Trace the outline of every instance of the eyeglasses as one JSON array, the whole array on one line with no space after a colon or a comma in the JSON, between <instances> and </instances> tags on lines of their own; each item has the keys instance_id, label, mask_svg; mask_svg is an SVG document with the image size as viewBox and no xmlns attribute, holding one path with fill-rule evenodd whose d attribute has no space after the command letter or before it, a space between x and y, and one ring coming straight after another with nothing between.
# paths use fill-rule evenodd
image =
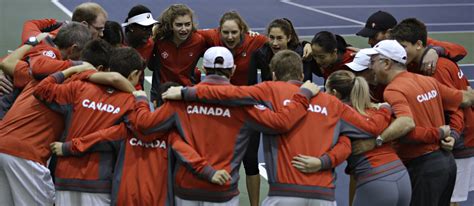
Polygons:
<instances>
[{"instance_id":1,"label":"eyeglasses","mask_svg":"<svg viewBox=\"0 0 474 206\"><path fill-rule=\"evenodd\" d=\"M370 66L374 65L376 61L382 60L386 61L384 60L389 60L391 59L383 58L378 58L380 59L372 60L371 58L369 65Z\"/></svg>"}]
</instances>

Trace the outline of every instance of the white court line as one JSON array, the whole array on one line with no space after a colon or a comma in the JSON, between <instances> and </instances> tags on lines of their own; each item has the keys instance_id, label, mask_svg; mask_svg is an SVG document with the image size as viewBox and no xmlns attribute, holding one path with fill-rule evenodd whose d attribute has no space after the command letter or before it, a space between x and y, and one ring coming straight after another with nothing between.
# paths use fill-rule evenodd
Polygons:
<instances>
[{"instance_id":1,"label":"white court line","mask_svg":"<svg viewBox=\"0 0 474 206\"><path fill-rule=\"evenodd\" d=\"M297 30L303 30L320 29L331 29L348 28L361 28L361 25L336 25L332 26L310 26L294 27ZM264 28L260 27L261 28L251 28L251 30L265 30L268 28Z\"/></svg>"},{"instance_id":2,"label":"white court line","mask_svg":"<svg viewBox=\"0 0 474 206\"><path fill-rule=\"evenodd\" d=\"M280 0L280 2L295 6L301 8L306 9L312 11L330 16L336 18L351 22L361 25L365 25L365 23L360 21L359 21L349 18L335 14L321 10L317 9L307 6L301 4L295 3L290 0Z\"/></svg>"},{"instance_id":3,"label":"white court line","mask_svg":"<svg viewBox=\"0 0 474 206\"><path fill-rule=\"evenodd\" d=\"M459 64L460 67L467 66L474 66L474 64Z\"/></svg>"},{"instance_id":4,"label":"white court line","mask_svg":"<svg viewBox=\"0 0 474 206\"><path fill-rule=\"evenodd\" d=\"M322 29L332 29L351 28L362 28L361 25L336 25L332 26L309 26L293 27L297 30L303 30ZM465 26L474 25L474 22L454 22L448 23L450 22L446 23L427 23L424 25L429 26ZM267 29L267 28L258 27L256 28L250 28L253 30L259 31L263 31ZM443 31L441 32L452 33L456 33L456 31ZM471 31L464 31L467 32L473 32ZM465 32L463 31L457 31L460 32ZM433 33L435 32L431 32L429 33Z\"/></svg>"},{"instance_id":5,"label":"white court line","mask_svg":"<svg viewBox=\"0 0 474 206\"><path fill-rule=\"evenodd\" d=\"M258 166L260 175L266 180L268 180L268 178L265 166L264 167L265 163L259 163Z\"/></svg>"},{"instance_id":6,"label":"white court line","mask_svg":"<svg viewBox=\"0 0 474 206\"><path fill-rule=\"evenodd\" d=\"M455 26L470 25L474 25L474 22L453 22L449 23L427 23L424 25L431 26L451 26L451 25Z\"/></svg>"},{"instance_id":7,"label":"white court line","mask_svg":"<svg viewBox=\"0 0 474 206\"><path fill-rule=\"evenodd\" d=\"M338 8L407 8L428 7L451 7L470 6L474 6L474 3L450 3L452 4L446 3L448 4L418 4L398 5L338 5L318 6L308 6L317 9Z\"/></svg>"},{"instance_id":8,"label":"white court line","mask_svg":"<svg viewBox=\"0 0 474 206\"><path fill-rule=\"evenodd\" d=\"M58 1L60 0L51 0L51 2L55 5L67 15L70 17L72 17L72 12L68 9L62 4Z\"/></svg>"},{"instance_id":9,"label":"white court line","mask_svg":"<svg viewBox=\"0 0 474 206\"><path fill-rule=\"evenodd\" d=\"M452 33L474 33L474 30L469 30L465 31L439 31L429 32L429 34L442 34L449 33L447 34ZM301 40L301 38L312 38L315 36L313 35L300 35L298 36ZM338 35L345 36L357 36L354 34L340 34Z\"/></svg>"}]
</instances>

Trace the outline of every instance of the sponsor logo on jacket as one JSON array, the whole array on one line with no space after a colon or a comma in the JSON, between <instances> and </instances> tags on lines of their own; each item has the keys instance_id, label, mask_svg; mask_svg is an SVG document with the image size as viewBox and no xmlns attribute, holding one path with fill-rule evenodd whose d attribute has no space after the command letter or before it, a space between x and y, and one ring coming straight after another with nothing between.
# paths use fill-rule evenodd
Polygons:
<instances>
[{"instance_id":1,"label":"sponsor logo on jacket","mask_svg":"<svg viewBox=\"0 0 474 206\"><path fill-rule=\"evenodd\" d=\"M328 112L326 107L314 104L309 104L309 106L307 110L311 112L323 114L323 115L328 116ZM283 105L287 105L292 101L288 99L287 99L285 101L284 99Z\"/></svg>"},{"instance_id":2,"label":"sponsor logo on jacket","mask_svg":"<svg viewBox=\"0 0 474 206\"><path fill-rule=\"evenodd\" d=\"M133 146L138 146L148 148L157 148L166 149L166 143L165 141L155 140L151 142L143 142L140 140L136 138L132 138L129 140L129 144Z\"/></svg>"},{"instance_id":3,"label":"sponsor logo on jacket","mask_svg":"<svg viewBox=\"0 0 474 206\"><path fill-rule=\"evenodd\" d=\"M418 102L423 103L421 102L428 101L437 97L437 92L436 90L432 90L428 92L423 94L418 95L417 98Z\"/></svg>"},{"instance_id":4,"label":"sponsor logo on jacket","mask_svg":"<svg viewBox=\"0 0 474 206\"><path fill-rule=\"evenodd\" d=\"M51 58L56 59L56 54L52 51L50 50L46 50L48 51L43 51L42 54L44 56L50 57Z\"/></svg>"},{"instance_id":5,"label":"sponsor logo on jacket","mask_svg":"<svg viewBox=\"0 0 474 206\"><path fill-rule=\"evenodd\" d=\"M88 99L84 99L82 102L82 106L85 108L86 108L102 112L105 112L114 114L118 114L120 111L120 107L117 107L113 105L107 104L100 102L97 103Z\"/></svg>"},{"instance_id":6,"label":"sponsor logo on jacket","mask_svg":"<svg viewBox=\"0 0 474 206\"><path fill-rule=\"evenodd\" d=\"M214 116L231 117L230 110L226 108L214 107L203 106L193 105L188 105L187 108L187 113L190 114L197 114Z\"/></svg>"}]
</instances>

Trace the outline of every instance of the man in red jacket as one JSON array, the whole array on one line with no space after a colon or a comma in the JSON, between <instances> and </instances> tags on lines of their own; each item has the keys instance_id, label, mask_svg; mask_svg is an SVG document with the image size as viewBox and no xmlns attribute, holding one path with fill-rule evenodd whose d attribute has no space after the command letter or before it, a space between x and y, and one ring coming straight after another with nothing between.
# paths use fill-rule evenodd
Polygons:
<instances>
[{"instance_id":1,"label":"man in red jacket","mask_svg":"<svg viewBox=\"0 0 474 206\"><path fill-rule=\"evenodd\" d=\"M0 124L0 154L2 167L0 167L0 184L2 185L0 193L0 204L5 205L22 204L22 205L45 204L53 204L54 200L54 189L50 173L47 167L47 161L51 154L48 148L49 143L50 143L59 137L63 129L63 120L60 115L48 109L32 95L34 89L38 83L36 80L32 80L25 88L13 105ZM90 39L90 34L87 28L83 25L77 23L73 23L63 27L58 34L57 41L61 42L59 48L49 47L34 47L35 55L32 59L32 66L31 70L41 70L46 71L52 68L58 70L62 70L74 64L72 60L62 59L67 57L67 50L72 50L73 45L82 48L84 43ZM102 52L95 50L94 59L100 59ZM25 192L14 192L10 189L20 189ZM81 50L73 50L78 53ZM96 62L91 62L98 66Z\"/></svg>"},{"instance_id":2,"label":"man in red jacket","mask_svg":"<svg viewBox=\"0 0 474 206\"><path fill-rule=\"evenodd\" d=\"M453 193L452 202L462 202L467 200L469 191L474 189L474 180L472 180L474 174L470 172L474 161L474 115L472 107L463 109L458 108L457 111L449 113L445 111L445 117L451 128L451 136L456 137L456 146L453 152L456 159L457 171L455 188ZM414 18L410 18L404 20L392 29L392 37L396 39L406 49L407 53L408 63L413 62L421 62L425 52L428 49L426 45L427 37L427 31L424 23ZM435 71L432 76L440 83L451 88L461 90L467 90L469 87L469 83L466 77L456 63L444 57L440 57L437 62ZM412 71L416 73L421 73L420 69Z\"/></svg>"},{"instance_id":3,"label":"man in red jacket","mask_svg":"<svg viewBox=\"0 0 474 206\"><path fill-rule=\"evenodd\" d=\"M185 142L191 145L201 157L195 157L183 162L189 162L197 158L206 160L208 166L203 167L197 172L192 169L187 169L180 164L174 176L174 184L176 201L177 205L194 205L211 203L217 205L238 205L238 190L237 185L239 177L238 170L249 141L247 134L253 130L259 130L271 133L279 133L288 131L294 124L306 114L307 100L301 94L307 97L315 94L303 88L300 94L296 94L289 105L276 113L261 105L241 107L233 107L202 103L167 102L154 113L150 113L147 103L139 99L136 119L141 121L135 123L140 131L149 132L155 132L166 127L169 123L178 122L177 128L181 133ZM213 47L204 54L203 64L207 74L207 78L195 87L199 88L216 87L220 85L230 85L229 78L235 68L231 52L223 47ZM217 169L225 169L230 175L231 179L227 178L222 179L221 185L209 183L209 181ZM204 174L196 177L195 173ZM236 104L232 100L229 104Z\"/></svg>"},{"instance_id":4,"label":"man in red jacket","mask_svg":"<svg viewBox=\"0 0 474 206\"><path fill-rule=\"evenodd\" d=\"M58 110L66 116L66 125L65 134L60 140L70 140L98 130L112 126L125 114L133 108L134 103L132 94L118 91L112 88L82 81L77 81L66 84L61 83L71 74L64 72L58 72L45 79L35 88L34 95L48 105L51 109ZM111 179L116 156L112 149L100 152L92 152L80 157L63 157L58 159L55 171L55 184L57 191L56 205L62 205L78 204L85 205L105 205L110 204L110 197ZM112 71L118 72L129 80L132 85L136 85L144 65L141 56L132 48L118 48L112 51L109 65Z\"/></svg>"},{"instance_id":5,"label":"man in red jacket","mask_svg":"<svg viewBox=\"0 0 474 206\"><path fill-rule=\"evenodd\" d=\"M454 159L450 151L454 145L455 139L449 136L432 143L427 139L422 142L413 142L404 137L417 126L426 127L438 127L444 125L445 119L442 111L455 112L459 106L468 107L472 105L474 98L474 93L451 89L441 84L433 78L412 73L406 71L407 52L396 40L382 40L369 52L371 56L371 67L374 71L376 81L387 85L384 94L384 99L393 107L396 118L384 132L377 138L376 143L386 142L398 138L402 138L397 149L398 154L405 164L408 170L412 184L412 194L411 205L449 205L456 174L456 167Z\"/></svg>"},{"instance_id":6,"label":"man in red jacket","mask_svg":"<svg viewBox=\"0 0 474 206\"><path fill-rule=\"evenodd\" d=\"M329 94L322 93L311 99L308 109L308 114L290 131L277 137L266 135L264 142L265 159L269 180L270 188L269 197L264 201L264 205L284 204L289 205L304 205L306 201L316 205L335 205L334 182L334 174L332 169L345 160L351 152L350 140L341 133L355 138L369 138L377 135L388 125L391 112L387 109L383 109L375 116L368 118L362 116L354 110ZM288 50L279 52L274 56L269 66L274 72L274 79L279 81L266 82L250 87L221 86L188 88L183 90L184 99L193 100L197 99L210 101L219 100L223 103L230 100L236 100L243 101L253 99L268 103L277 111L285 108L287 104L291 102L289 98L297 91L303 77L301 58L294 52ZM316 171L305 171L308 172L319 172L310 174L303 173L298 170L300 165L293 158L305 162L310 159L315 160L314 164L318 165ZM165 94L173 93L174 89ZM309 158L313 156L318 158Z\"/></svg>"}]
</instances>

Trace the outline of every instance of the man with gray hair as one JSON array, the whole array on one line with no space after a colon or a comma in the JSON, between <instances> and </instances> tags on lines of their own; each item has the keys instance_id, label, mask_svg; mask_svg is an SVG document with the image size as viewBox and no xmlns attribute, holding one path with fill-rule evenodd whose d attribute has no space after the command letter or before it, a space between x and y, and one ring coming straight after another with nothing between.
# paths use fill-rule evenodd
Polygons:
<instances>
[{"instance_id":1,"label":"man with gray hair","mask_svg":"<svg viewBox=\"0 0 474 206\"><path fill-rule=\"evenodd\" d=\"M412 192L411 205L449 205L456 174L456 165L451 152L455 139L447 134L441 134L439 139L427 138L418 141L405 136L417 126L426 127L441 127L445 121L443 111L454 111L459 107L470 107L474 100L474 93L449 88L439 83L433 78L411 73L406 70L407 52L396 40L382 40L367 53L371 56L370 67L375 71L375 78L378 83L387 84L384 94L384 98L392 107L396 118L384 132L372 141L374 146L400 138L400 144L397 148L397 153L404 163L410 175L412 186Z\"/></svg>"},{"instance_id":2,"label":"man with gray hair","mask_svg":"<svg viewBox=\"0 0 474 206\"><path fill-rule=\"evenodd\" d=\"M2 121L0 128L0 205L53 205L55 197L55 192L49 169L46 167L46 163L51 154L48 144L60 136L64 127L64 120L56 113L50 110L32 95L38 81L33 79L26 86ZM79 23L71 23L62 27L53 42L38 45L33 48L30 56L31 70L35 79L41 79L54 72L63 70L71 66L82 64L78 59L80 53L86 42L90 40L91 36L87 27Z\"/></svg>"}]
</instances>

